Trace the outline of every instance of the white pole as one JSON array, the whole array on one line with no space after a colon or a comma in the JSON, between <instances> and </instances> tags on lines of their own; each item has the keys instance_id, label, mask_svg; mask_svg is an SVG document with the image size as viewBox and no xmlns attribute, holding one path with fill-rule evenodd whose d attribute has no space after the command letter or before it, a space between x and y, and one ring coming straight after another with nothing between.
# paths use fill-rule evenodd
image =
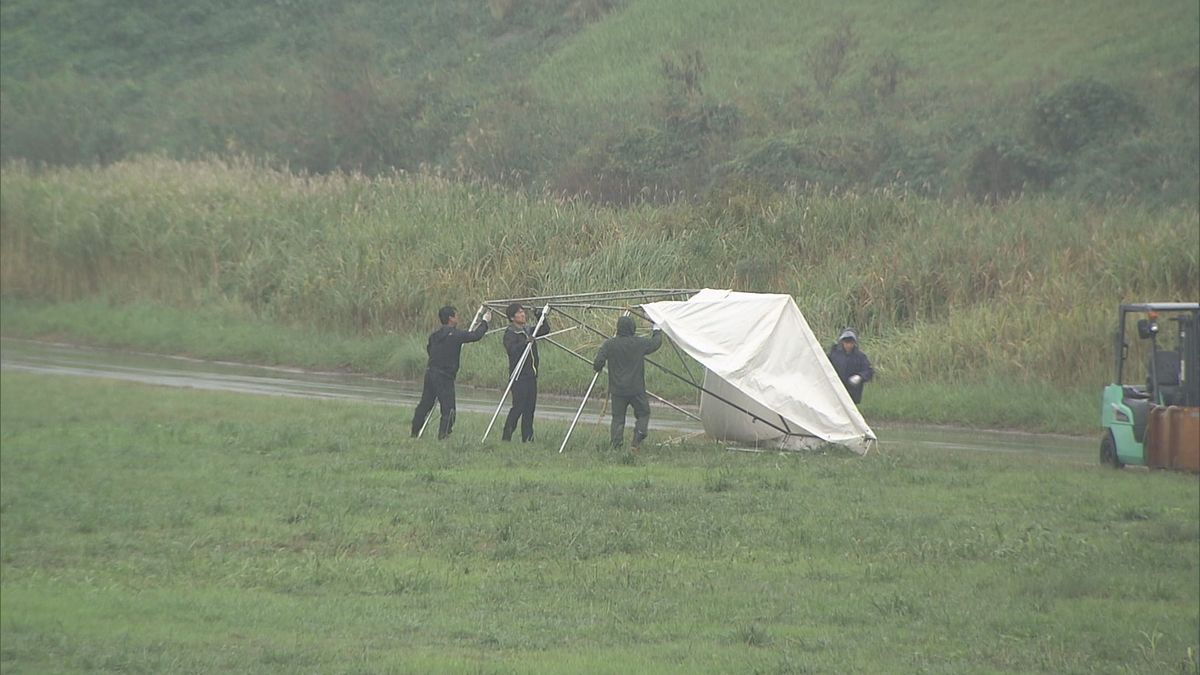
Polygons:
<instances>
[{"instance_id":1,"label":"white pole","mask_svg":"<svg viewBox=\"0 0 1200 675\"><path fill-rule=\"evenodd\" d=\"M418 438L421 438L426 428L433 417L434 412L432 409L426 417L418 434ZM438 412L440 418L440 409Z\"/></svg>"},{"instance_id":2,"label":"white pole","mask_svg":"<svg viewBox=\"0 0 1200 675\"><path fill-rule=\"evenodd\" d=\"M477 327L482 316L485 310L485 305L481 304L468 329L468 332L473 330Z\"/></svg>"},{"instance_id":3,"label":"white pole","mask_svg":"<svg viewBox=\"0 0 1200 675\"><path fill-rule=\"evenodd\" d=\"M533 343L531 340L527 345L519 361L513 371L495 412L480 442L485 442L501 410L515 380L520 372L532 349ZM549 303L543 309L542 314L539 318L533 332L535 334L544 321L548 313Z\"/></svg>"},{"instance_id":4,"label":"white pole","mask_svg":"<svg viewBox=\"0 0 1200 675\"><path fill-rule=\"evenodd\" d=\"M546 339L559 334L575 330L579 326L570 326L570 327L551 332L541 336L535 336L534 340Z\"/></svg>"},{"instance_id":5,"label":"white pole","mask_svg":"<svg viewBox=\"0 0 1200 675\"><path fill-rule=\"evenodd\" d=\"M580 417L593 389L596 382L601 372L596 372L588 388L577 412L565 436L559 451L561 455Z\"/></svg>"}]
</instances>

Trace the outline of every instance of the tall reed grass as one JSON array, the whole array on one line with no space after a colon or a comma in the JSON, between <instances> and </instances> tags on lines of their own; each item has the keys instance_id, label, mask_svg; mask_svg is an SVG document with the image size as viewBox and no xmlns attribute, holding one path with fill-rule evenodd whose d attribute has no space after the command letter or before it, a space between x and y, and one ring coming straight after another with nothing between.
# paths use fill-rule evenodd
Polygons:
<instances>
[{"instance_id":1,"label":"tall reed grass","mask_svg":"<svg viewBox=\"0 0 1200 675\"><path fill-rule=\"evenodd\" d=\"M184 308L233 306L264 320L349 335L422 334L431 329L438 306L451 303L470 313L483 299L636 287L718 287L791 293L822 341L848 323L858 326L882 376L897 382L998 378L1006 381L1097 384L1107 373L1110 325L1117 303L1136 300L1195 300L1200 292L1200 216L1195 208L1153 211L1125 205L1093 206L1052 199L1024 199L1000 206L939 202L891 192L827 194L811 191L734 195L724 202L610 210L571 200L542 198L426 175L298 175L246 160L176 161L146 156L104 168L41 169L10 163L0 173L0 271L3 297L57 302L102 297L118 303L149 302Z\"/></svg>"}]
</instances>

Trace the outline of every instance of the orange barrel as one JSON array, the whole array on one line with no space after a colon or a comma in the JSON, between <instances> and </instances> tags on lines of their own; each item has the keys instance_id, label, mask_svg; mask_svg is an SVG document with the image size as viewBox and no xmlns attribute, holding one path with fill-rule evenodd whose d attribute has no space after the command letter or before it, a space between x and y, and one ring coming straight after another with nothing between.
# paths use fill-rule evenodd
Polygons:
<instances>
[{"instance_id":1,"label":"orange barrel","mask_svg":"<svg viewBox=\"0 0 1200 675\"><path fill-rule=\"evenodd\" d=\"M1200 472L1200 408L1171 406L1167 411L1165 417L1169 431L1167 446L1169 466L1176 469L1196 472Z\"/></svg>"},{"instance_id":2,"label":"orange barrel","mask_svg":"<svg viewBox=\"0 0 1200 675\"><path fill-rule=\"evenodd\" d=\"M1146 466L1157 468L1167 467L1171 466L1170 442L1171 438L1170 416L1168 412L1168 407L1155 405L1149 410L1147 418L1147 426L1144 438L1144 461Z\"/></svg>"}]
</instances>

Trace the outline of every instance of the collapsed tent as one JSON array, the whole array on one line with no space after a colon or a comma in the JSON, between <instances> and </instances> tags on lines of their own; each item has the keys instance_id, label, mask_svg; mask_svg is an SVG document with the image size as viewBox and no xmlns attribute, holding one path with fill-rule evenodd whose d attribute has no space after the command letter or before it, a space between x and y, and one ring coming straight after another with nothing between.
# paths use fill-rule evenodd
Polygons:
<instances>
[{"instance_id":1,"label":"collapsed tent","mask_svg":"<svg viewBox=\"0 0 1200 675\"><path fill-rule=\"evenodd\" d=\"M701 397L700 416L707 434L727 442L795 448L823 441L845 445L858 454L866 454L876 437L847 393L822 348L791 296L704 289L685 301L665 301L642 304L642 309L678 347L706 368Z\"/></svg>"},{"instance_id":2,"label":"collapsed tent","mask_svg":"<svg viewBox=\"0 0 1200 675\"><path fill-rule=\"evenodd\" d=\"M510 302L543 307L543 317L551 313L575 325L538 337L586 364L591 372L592 358L551 337L575 329L605 339L612 336L589 321L586 312L635 313L660 325L674 346L705 367L703 378L675 373L649 357L645 362L695 387L700 393L699 415L647 390L649 397L700 423L709 436L730 443L795 449L828 442L841 444L860 454L865 454L876 438L841 383L827 357L791 296L706 289L630 289L620 290L489 300L478 309L476 322L486 308L501 312ZM596 383L596 373L558 451L564 449ZM512 386L518 364L481 440L485 442Z\"/></svg>"}]
</instances>

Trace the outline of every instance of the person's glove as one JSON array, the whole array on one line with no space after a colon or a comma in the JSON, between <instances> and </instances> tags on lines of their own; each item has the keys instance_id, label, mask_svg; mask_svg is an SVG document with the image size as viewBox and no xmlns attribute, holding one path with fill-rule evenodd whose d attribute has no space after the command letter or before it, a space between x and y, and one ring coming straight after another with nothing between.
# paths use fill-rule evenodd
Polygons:
<instances>
[{"instance_id":1,"label":"person's glove","mask_svg":"<svg viewBox=\"0 0 1200 675\"><path fill-rule=\"evenodd\" d=\"M848 378L848 382L852 385L857 386L861 384L863 380L861 376L857 374L853 374Z\"/></svg>"},{"instance_id":2,"label":"person's glove","mask_svg":"<svg viewBox=\"0 0 1200 675\"><path fill-rule=\"evenodd\" d=\"M482 320L490 324L492 319L492 313L489 308L482 316Z\"/></svg>"}]
</instances>

